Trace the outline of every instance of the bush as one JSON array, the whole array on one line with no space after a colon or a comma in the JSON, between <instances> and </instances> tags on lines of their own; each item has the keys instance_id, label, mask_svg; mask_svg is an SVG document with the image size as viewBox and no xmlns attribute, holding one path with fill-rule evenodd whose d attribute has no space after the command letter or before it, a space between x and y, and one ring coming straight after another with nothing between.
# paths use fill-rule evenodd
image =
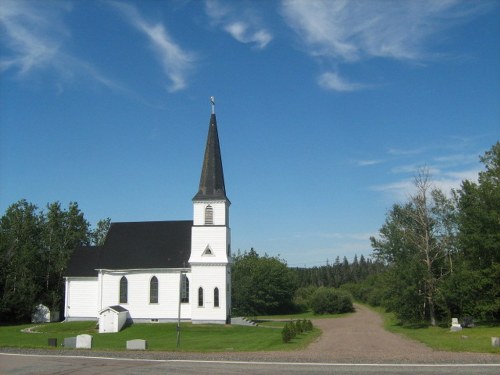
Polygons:
<instances>
[{"instance_id":1,"label":"bush","mask_svg":"<svg viewBox=\"0 0 500 375\"><path fill-rule=\"evenodd\" d=\"M304 320L305 331L308 332L313 330L313 325L311 321L309 320L305 321Z\"/></svg>"},{"instance_id":2,"label":"bush","mask_svg":"<svg viewBox=\"0 0 500 375\"><path fill-rule=\"evenodd\" d=\"M282 330L281 335L282 333L282 340L284 343L288 343L292 338L292 334L288 323L286 323Z\"/></svg>"},{"instance_id":3,"label":"bush","mask_svg":"<svg viewBox=\"0 0 500 375\"><path fill-rule=\"evenodd\" d=\"M311 285L306 287L302 287L296 290L294 295L294 299L293 301L295 305L298 312L305 312L311 308L311 300L314 293L318 288L315 286Z\"/></svg>"},{"instance_id":4,"label":"bush","mask_svg":"<svg viewBox=\"0 0 500 375\"><path fill-rule=\"evenodd\" d=\"M314 314L328 314L345 313L354 311L352 296L348 293L344 291L338 290L331 288L321 287L317 289L312 298L311 303Z\"/></svg>"}]
</instances>

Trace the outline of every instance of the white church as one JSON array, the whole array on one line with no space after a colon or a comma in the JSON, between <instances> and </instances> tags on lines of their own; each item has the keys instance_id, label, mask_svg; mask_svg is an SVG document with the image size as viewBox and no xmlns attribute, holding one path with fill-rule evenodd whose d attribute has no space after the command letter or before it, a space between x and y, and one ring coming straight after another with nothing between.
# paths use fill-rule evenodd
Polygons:
<instances>
[{"instance_id":1,"label":"white church","mask_svg":"<svg viewBox=\"0 0 500 375\"><path fill-rule=\"evenodd\" d=\"M213 98L211 99L212 109L198 193L193 197L193 221L168 221L112 223L103 245L95 247L86 246L75 249L69 262L65 278L65 302L64 313L66 321L98 320L101 313L112 308L119 311L128 311L128 319L134 322L166 322L180 320L196 323L231 323L231 233L229 225L229 210L230 202L226 195L222 163Z\"/></svg>"}]
</instances>

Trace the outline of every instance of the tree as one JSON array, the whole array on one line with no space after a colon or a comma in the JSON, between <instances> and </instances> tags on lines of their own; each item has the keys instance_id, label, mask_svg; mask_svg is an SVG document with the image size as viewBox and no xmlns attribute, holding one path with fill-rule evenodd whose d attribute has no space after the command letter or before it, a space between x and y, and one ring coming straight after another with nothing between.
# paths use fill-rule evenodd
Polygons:
<instances>
[{"instance_id":1,"label":"tree","mask_svg":"<svg viewBox=\"0 0 500 375\"><path fill-rule=\"evenodd\" d=\"M296 273L289 269L284 261L276 257L264 256L259 256L255 250L251 248L250 252L235 256L234 263L232 269L232 300L234 309L240 314L249 315L254 315L284 313L293 309L293 298L297 284Z\"/></svg>"},{"instance_id":2,"label":"tree","mask_svg":"<svg viewBox=\"0 0 500 375\"><path fill-rule=\"evenodd\" d=\"M458 220L458 244L460 251L460 272L455 275L452 286L463 292L461 296L455 296L454 300L458 308L464 309L467 314L479 315L485 318L500 319L500 142L496 142L480 159L485 166L485 170L478 173L478 184L467 180L463 181L461 188L457 193L459 201Z\"/></svg>"},{"instance_id":3,"label":"tree","mask_svg":"<svg viewBox=\"0 0 500 375\"><path fill-rule=\"evenodd\" d=\"M47 205L47 212L44 219L42 242L39 244L40 248L40 260L44 266L45 272L43 283L45 287L40 300L52 309L57 309L64 295L64 282L63 278L66 267L73 251L77 246L84 245L88 245L90 237L89 224L85 219L76 202L71 202L67 210L62 210L60 202L55 202Z\"/></svg>"},{"instance_id":4,"label":"tree","mask_svg":"<svg viewBox=\"0 0 500 375\"><path fill-rule=\"evenodd\" d=\"M1 293L0 308L0 314L3 320L26 320L30 318L34 303L40 291L40 285L37 281L37 276L43 268L39 258L39 243L41 242L43 219L36 206L29 203L24 199L10 206L0 220L0 289Z\"/></svg>"},{"instance_id":5,"label":"tree","mask_svg":"<svg viewBox=\"0 0 500 375\"><path fill-rule=\"evenodd\" d=\"M52 309L58 309L64 294L64 284L63 277L69 259L75 247L90 243L90 236L89 225L83 214L79 209L77 203L71 202L67 209L62 209L59 201L47 205L47 212L39 211L36 206L23 199L10 206L0 220L0 312L2 320L9 321L25 321L30 319L33 308L40 302Z\"/></svg>"},{"instance_id":6,"label":"tree","mask_svg":"<svg viewBox=\"0 0 500 375\"><path fill-rule=\"evenodd\" d=\"M106 218L106 219L99 220L97 224L95 229L91 232L91 236L92 244L95 246L102 246L104 243L111 224L111 220L110 218Z\"/></svg>"},{"instance_id":7,"label":"tree","mask_svg":"<svg viewBox=\"0 0 500 375\"><path fill-rule=\"evenodd\" d=\"M395 205L380 232L381 239L371 238L372 246L377 257L391 265L391 275L396 286L392 306L400 318L411 320L429 319L431 325L437 325L436 312L436 298L438 297L441 280L450 272L450 264L445 262L453 250L454 238L454 233L446 220L450 217L447 208L454 206L439 189L432 189L428 170L420 169L414 180L416 191L405 205Z\"/></svg>"}]
</instances>

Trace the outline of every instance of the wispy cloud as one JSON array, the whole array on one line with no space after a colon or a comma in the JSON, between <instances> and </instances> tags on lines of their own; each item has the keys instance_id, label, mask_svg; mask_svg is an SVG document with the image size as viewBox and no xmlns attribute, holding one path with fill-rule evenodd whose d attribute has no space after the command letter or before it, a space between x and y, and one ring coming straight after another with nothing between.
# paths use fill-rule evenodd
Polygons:
<instances>
[{"instance_id":1,"label":"wispy cloud","mask_svg":"<svg viewBox=\"0 0 500 375\"><path fill-rule=\"evenodd\" d=\"M17 69L21 75L26 75L34 70L53 66L58 64L58 58L61 54L61 46L68 33L61 21L60 12L66 10L62 6L50 7L40 6L40 3L29 3L22 1L7 1L2 2L0 9L0 22L4 31L2 38L9 50L1 59L0 66L2 70L11 69Z\"/></svg>"},{"instance_id":2,"label":"wispy cloud","mask_svg":"<svg viewBox=\"0 0 500 375\"><path fill-rule=\"evenodd\" d=\"M341 0L282 0L282 12L287 23L298 35L310 55L338 66L340 64L350 64L374 57L402 61L419 62L436 57L428 47L433 36L445 28L470 19L472 15L487 7L479 2L456 0L439 1L433 0L383 1ZM326 89L338 91L349 91L367 88L363 85L346 85L347 79L340 79L338 73L334 73L331 85L322 84L323 80L319 79L319 84ZM334 84L337 81L345 84Z\"/></svg>"},{"instance_id":3,"label":"wispy cloud","mask_svg":"<svg viewBox=\"0 0 500 375\"><path fill-rule=\"evenodd\" d=\"M6 48L0 61L0 71L12 70L17 73L20 77L25 78L36 72L49 70L54 72L60 77L56 85L61 91L63 83L74 80L78 77L92 80L114 90L123 90L119 84L106 77L95 67L87 61L67 53L64 47L71 39L71 35L64 22L64 15L72 10L70 4L65 2L33 2L4 0L0 8L0 21L3 30L2 41Z\"/></svg>"},{"instance_id":4,"label":"wispy cloud","mask_svg":"<svg viewBox=\"0 0 500 375\"><path fill-rule=\"evenodd\" d=\"M167 89L171 92L181 90L187 87L187 76L194 68L196 57L194 53L183 49L175 42L166 29L161 23L155 23L147 21L133 6L124 3L112 2L110 4L120 11L131 24L148 38L152 48L157 56L165 74L170 81Z\"/></svg>"},{"instance_id":5,"label":"wispy cloud","mask_svg":"<svg viewBox=\"0 0 500 375\"><path fill-rule=\"evenodd\" d=\"M373 159L369 160L360 160L355 163L360 167L371 166L379 164L383 162L383 160L377 159Z\"/></svg>"},{"instance_id":6,"label":"wispy cloud","mask_svg":"<svg viewBox=\"0 0 500 375\"><path fill-rule=\"evenodd\" d=\"M428 169L431 179L432 187L440 189L444 194L450 194L452 189L459 189L465 179L476 182L481 169L479 166L475 168L465 169L454 171L446 170L430 167ZM381 192L398 201L403 201L415 193L414 177L417 172L417 168L410 170L410 169L403 171L408 173L408 175L399 180L390 183L373 186L371 188L372 190Z\"/></svg>"},{"instance_id":7,"label":"wispy cloud","mask_svg":"<svg viewBox=\"0 0 500 375\"><path fill-rule=\"evenodd\" d=\"M366 85L361 84L357 83L348 82L345 78L340 77L336 72L325 72L318 77L318 84L323 88L335 91L342 92L356 91L365 87Z\"/></svg>"},{"instance_id":8,"label":"wispy cloud","mask_svg":"<svg viewBox=\"0 0 500 375\"><path fill-rule=\"evenodd\" d=\"M273 38L272 34L266 28L262 27L258 17L248 9L244 11L231 7L229 4L215 0L207 0L205 3L205 9L206 13L214 25L221 26L223 30L230 34L236 40L241 43L248 44L252 44L259 49L264 49L270 43Z\"/></svg>"}]
</instances>

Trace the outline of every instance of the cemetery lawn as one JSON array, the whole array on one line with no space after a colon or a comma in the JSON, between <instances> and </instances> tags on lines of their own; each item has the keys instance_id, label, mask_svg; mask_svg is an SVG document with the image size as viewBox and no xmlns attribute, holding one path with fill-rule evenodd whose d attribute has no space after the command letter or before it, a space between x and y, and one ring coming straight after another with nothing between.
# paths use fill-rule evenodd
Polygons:
<instances>
[{"instance_id":1,"label":"cemetery lawn","mask_svg":"<svg viewBox=\"0 0 500 375\"><path fill-rule=\"evenodd\" d=\"M34 329L37 333L23 333L21 329L35 326L34 324L10 326L0 326L0 347L33 348L40 348L49 349L48 338L57 338L58 348L61 348L64 338L71 337L81 334L89 334L93 336L92 346L93 350L126 350L126 340L139 339L145 339L148 343L148 350L153 351L217 352L295 350L303 348L320 336L321 331L315 327L312 332L299 335L289 343L282 343L280 327L251 327L231 325L195 325L188 323L181 323L181 340L180 349L176 349L176 324L134 324L125 328L120 333L111 333L99 334L96 328L96 322L68 322L64 323L48 323L40 325Z\"/></svg>"},{"instance_id":2,"label":"cemetery lawn","mask_svg":"<svg viewBox=\"0 0 500 375\"><path fill-rule=\"evenodd\" d=\"M491 344L491 337L500 337L500 323L490 323L478 324L473 328L465 328L460 332L450 332L451 321L448 327L412 326L404 326L399 323L392 313L388 313L380 308L374 309L383 316L384 322L384 328L391 332L403 335L411 339L417 340L434 349L446 351L461 352L495 353L500 355L500 347L493 347Z\"/></svg>"}]
</instances>

